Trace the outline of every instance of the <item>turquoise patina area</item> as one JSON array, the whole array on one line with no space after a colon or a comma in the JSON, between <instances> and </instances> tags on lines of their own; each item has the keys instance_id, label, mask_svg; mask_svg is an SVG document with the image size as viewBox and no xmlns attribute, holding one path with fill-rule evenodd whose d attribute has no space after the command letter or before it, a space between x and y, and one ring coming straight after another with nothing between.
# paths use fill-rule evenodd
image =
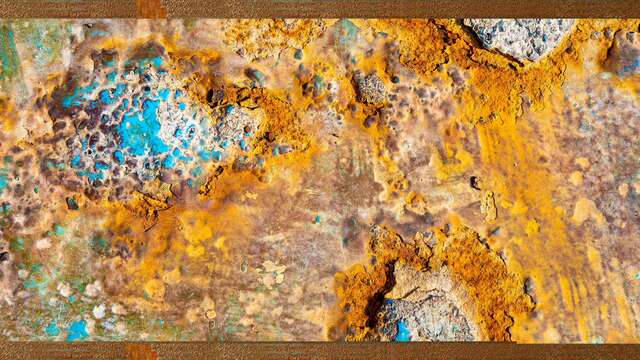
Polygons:
<instances>
[{"instance_id":1,"label":"turquoise patina area","mask_svg":"<svg viewBox=\"0 0 640 360\"><path fill-rule=\"evenodd\" d=\"M409 342L411 339L411 333L404 322L402 320L397 322L397 334L395 338L395 341L402 342Z\"/></svg>"},{"instance_id":2,"label":"turquoise patina area","mask_svg":"<svg viewBox=\"0 0 640 360\"><path fill-rule=\"evenodd\" d=\"M46 327L45 332L48 336L53 337L57 336L60 334L60 330L55 322L52 322Z\"/></svg>"},{"instance_id":3,"label":"turquoise patina area","mask_svg":"<svg viewBox=\"0 0 640 360\"><path fill-rule=\"evenodd\" d=\"M89 334L86 327L86 320L80 320L78 321L72 322L70 326L67 330L67 336L66 341L82 340L88 338Z\"/></svg>"},{"instance_id":4,"label":"turquoise patina area","mask_svg":"<svg viewBox=\"0 0 640 360\"><path fill-rule=\"evenodd\" d=\"M152 154L161 154L166 152L170 149L160 138L158 134L161 128L157 112L161 101L148 99L144 101L142 114L136 112L124 115L122 123L118 127L118 131L121 141L121 146L129 151L132 156L142 156L149 152Z\"/></svg>"}]
</instances>

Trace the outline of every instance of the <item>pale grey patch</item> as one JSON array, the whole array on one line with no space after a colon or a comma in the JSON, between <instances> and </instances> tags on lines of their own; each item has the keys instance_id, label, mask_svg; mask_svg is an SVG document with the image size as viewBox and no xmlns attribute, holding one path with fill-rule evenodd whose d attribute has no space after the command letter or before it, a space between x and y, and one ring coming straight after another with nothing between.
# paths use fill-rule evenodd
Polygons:
<instances>
[{"instance_id":1,"label":"pale grey patch","mask_svg":"<svg viewBox=\"0 0 640 360\"><path fill-rule=\"evenodd\" d=\"M478 37L485 48L497 50L521 60L527 60L534 61L547 54L558 45L564 36L571 29L574 19L464 19L464 24L472 29Z\"/></svg>"}]
</instances>

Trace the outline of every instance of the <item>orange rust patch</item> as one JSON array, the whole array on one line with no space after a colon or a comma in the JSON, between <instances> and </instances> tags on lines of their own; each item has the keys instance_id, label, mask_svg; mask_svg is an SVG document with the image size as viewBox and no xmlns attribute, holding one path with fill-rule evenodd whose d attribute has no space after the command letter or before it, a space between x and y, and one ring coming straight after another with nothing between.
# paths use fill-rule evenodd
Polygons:
<instances>
[{"instance_id":1,"label":"orange rust patch","mask_svg":"<svg viewBox=\"0 0 640 360\"><path fill-rule=\"evenodd\" d=\"M424 236L419 234L409 241L403 240L399 235L385 227L374 226L368 246L368 254L372 260L369 264L356 264L344 272L336 274L336 290L339 300L339 311L334 327L330 330L332 334L338 334L340 329L345 332L347 340L371 340L377 338L373 330L378 309L385 294L390 291L394 283L393 272L394 265L398 262L409 264L417 270L436 270L445 265L451 270L452 280L465 287L475 307L471 312L477 315L476 321L484 339L494 341L510 341L509 327L513 324L512 315L530 313L534 307L533 301L524 291L524 284L515 276L507 271L506 264L480 240L476 232L463 226L459 226L448 235L441 229L436 229L437 244L433 248L428 245Z\"/></svg>"}]
</instances>

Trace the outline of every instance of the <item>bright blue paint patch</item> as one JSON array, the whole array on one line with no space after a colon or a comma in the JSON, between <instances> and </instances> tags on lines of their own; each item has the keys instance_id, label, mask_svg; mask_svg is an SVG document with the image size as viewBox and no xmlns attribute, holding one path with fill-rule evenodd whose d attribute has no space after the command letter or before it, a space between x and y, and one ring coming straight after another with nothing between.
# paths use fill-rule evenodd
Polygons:
<instances>
[{"instance_id":1,"label":"bright blue paint patch","mask_svg":"<svg viewBox=\"0 0 640 360\"><path fill-rule=\"evenodd\" d=\"M171 155L169 155L163 160L162 165L165 168L171 169L171 168L175 167L176 163L175 158Z\"/></svg>"},{"instance_id":2,"label":"bright blue paint patch","mask_svg":"<svg viewBox=\"0 0 640 360\"><path fill-rule=\"evenodd\" d=\"M117 74L116 72L111 72L106 75L108 76L106 76L108 80L112 82L115 81Z\"/></svg>"},{"instance_id":3,"label":"bright blue paint patch","mask_svg":"<svg viewBox=\"0 0 640 360\"><path fill-rule=\"evenodd\" d=\"M124 155L123 155L122 151L118 150L117 149L114 153L114 156L117 162L121 164L123 164L125 161Z\"/></svg>"},{"instance_id":4,"label":"bright blue paint patch","mask_svg":"<svg viewBox=\"0 0 640 360\"><path fill-rule=\"evenodd\" d=\"M200 150L198 154L202 160L207 161L211 160L211 154L210 152L205 150Z\"/></svg>"},{"instance_id":5,"label":"bright blue paint patch","mask_svg":"<svg viewBox=\"0 0 640 360\"><path fill-rule=\"evenodd\" d=\"M86 327L86 320L81 320L79 321L73 322L67 330L67 336L66 340L68 341L81 340L89 337Z\"/></svg>"},{"instance_id":6,"label":"bright blue paint patch","mask_svg":"<svg viewBox=\"0 0 640 360\"><path fill-rule=\"evenodd\" d=\"M121 97L124 93L127 87L128 86L124 83L122 83L117 85L115 90L114 92L114 96L119 97Z\"/></svg>"},{"instance_id":7,"label":"bright blue paint patch","mask_svg":"<svg viewBox=\"0 0 640 360\"><path fill-rule=\"evenodd\" d=\"M170 89L166 88L163 89L159 91L159 96L163 101L167 101L170 95Z\"/></svg>"},{"instance_id":8,"label":"bright blue paint patch","mask_svg":"<svg viewBox=\"0 0 640 360\"><path fill-rule=\"evenodd\" d=\"M155 56L157 57L148 58L144 58L139 60L138 63L139 68L134 71L139 74L142 73L142 68L149 64L155 67L160 67L163 63L163 59L159 56ZM125 64L130 64L131 62L130 61ZM146 79L149 80L151 79Z\"/></svg>"},{"instance_id":9,"label":"bright blue paint patch","mask_svg":"<svg viewBox=\"0 0 640 360\"><path fill-rule=\"evenodd\" d=\"M0 193L2 193L2 190L8 186L8 179L6 175L0 175Z\"/></svg>"},{"instance_id":10,"label":"bright blue paint patch","mask_svg":"<svg viewBox=\"0 0 640 360\"><path fill-rule=\"evenodd\" d=\"M76 301L76 297L73 295L72 295L68 297L69 301L70 302L72 303Z\"/></svg>"},{"instance_id":11,"label":"bright blue paint patch","mask_svg":"<svg viewBox=\"0 0 640 360\"><path fill-rule=\"evenodd\" d=\"M106 163L102 162L97 162L94 167L95 167L96 170L108 170L110 167L110 165Z\"/></svg>"},{"instance_id":12,"label":"bright blue paint patch","mask_svg":"<svg viewBox=\"0 0 640 360\"><path fill-rule=\"evenodd\" d=\"M219 151L213 150L209 151L205 150L202 150L198 152L198 154L203 161L207 161L214 160L219 161L222 159L222 155Z\"/></svg>"},{"instance_id":13,"label":"bright blue paint patch","mask_svg":"<svg viewBox=\"0 0 640 360\"><path fill-rule=\"evenodd\" d=\"M181 90L177 89L176 91L175 89L174 98L176 99L182 96L183 94L183 92Z\"/></svg>"},{"instance_id":14,"label":"bright blue paint patch","mask_svg":"<svg viewBox=\"0 0 640 360\"><path fill-rule=\"evenodd\" d=\"M402 342L409 342L411 339L411 333L404 322L405 321L399 321L397 324L397 334L395 338L395 341Z\"/></svg>"},{"instance_id":15,"label":"bright blue paint patch","mask_svg":"<svg viewBox=\"0 0 640 360\"><path fill-rule=\"evenodd\" d=\"M186 108L186 107L185 103L181 102L178 105L179 109L181 110L185 110Z\"/></svg>"},{"instance_id":16,"label":"bright blue paint patch","mask_svg":"<svg viewBox=\"0 0 640 360\"><path fill-rule=\"evenodd\" d=\"M314 219L314 222L317 224L321 222L321 217L318 215L316 215Z\"/></svg>"},{"instance_id":17,"label":"bright blue paint patch","mask_svg":"<svg viewBox=\"0 0 640 360\"><path fill-rule=\"evenodd\" d=\"M60 334L60 330L55 322L52 322L46 327L45 332L48 336L53 337L57 336Z\"/></svg>"},{"instance_id":18,"label":"bright blue paint patch","mask_svg":"<svg viewBox=\"0 0 640 360\"><path fill-rule=\"evenodd\" d=\"M139 112L135 112L131 114L125 114L122 121L117 130L121 138L121 146L127 149L132 156L141 156L148 152L154 155L167 152L169 148L158 136L161 126L157 116L157 112L160 102L156 100L146 99L143 104L142 119Z\"/></svg>"},{"instance_id":19,"label":"bright blue paint patch","mask_svg":"<svg viewBox=\"0 0 640 360\"><path fill-rule=\"evenodd\" d=\"M151 59L152 62L155 67L160 67L163 63L163 59L159 56L158 56Z\"/></svg>"},{"instance_id":20,"label":"bright blue paint patch","mask_svg":"<svg viewBox=\"0 0 640 360\"><path fill-rule=\"evenodd\" d=\"M103 90L99 92L99 97L102 103L109 105L114 103L116 99L115 95L114 97L111 96L111 92L108 90Z\"/></svg>"}]
</instances>

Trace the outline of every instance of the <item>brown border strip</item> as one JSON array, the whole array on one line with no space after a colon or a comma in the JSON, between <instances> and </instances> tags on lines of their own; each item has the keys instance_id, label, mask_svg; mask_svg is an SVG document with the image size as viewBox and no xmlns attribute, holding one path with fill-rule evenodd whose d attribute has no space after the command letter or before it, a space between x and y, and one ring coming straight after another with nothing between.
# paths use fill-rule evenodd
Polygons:
<instances>
[{"instance_id":1,"label":"brown border strip","mask_svg":"<svg viewBox=\"0 0 640 360\"><path fill-rule=\"evenodd\" d=\"M487 1L471 0L134 0L0 0L0 17L5 18L154 18L162 17L175 18L311 18L315 17L332 18L352 17L359 18L459 18L469 17L484 18L542 18L546 17L561 18L640 18L640 2L635 0L526 0L522 1L504 0Z\"/></svg>"},{"instance_id":2,"label":"brown border strip","mask_svg":"<svg viewBox=\"0 0 640 360\"><path fill-rule=\"evenodd\" d=\"M501 0L489 2L473 0L216 0L0 0L0 18L257 18L311 18L315 17L332 18L348 17L367 18L428 18L498 17L535 18L543 17L566 18L596 17L601 18L640 18L640 2L632 0L548 0L520 1ZM0 359L182 359L368 359L532 359L640 359L640 345L520 345L508 343L340 343L333 342L285 343L209 343L201 342L159 343L93 342L79 343L45 342L0 342Z\"/></svg>"},{"instance_id":3,"label":"brown border strip","mask_svg":"<svg viewBox=\"0 0 640 360\"><path fill-rule=\"evenodd\" d=\"M6 342L0 344L0 358L5 359L138 359L239 359L414 359L484 359L491 360L514 359L526 360L549 359L577 360L588 359L640 359L640 345L520 345L512 343L367 343L315 342L267 343L222 343L190 342L168 343L100 343L92 342L78 343Z\"/></svg>"}]
</instances>

